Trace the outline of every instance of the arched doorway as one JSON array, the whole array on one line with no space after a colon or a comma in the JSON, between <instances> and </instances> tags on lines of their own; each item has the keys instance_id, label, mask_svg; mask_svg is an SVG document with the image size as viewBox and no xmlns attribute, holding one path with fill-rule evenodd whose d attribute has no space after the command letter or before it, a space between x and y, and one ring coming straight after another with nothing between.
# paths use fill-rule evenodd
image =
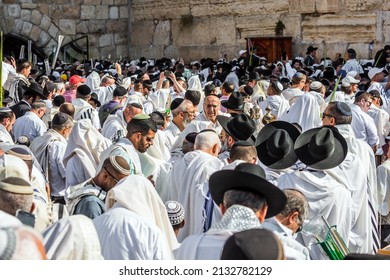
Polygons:
<instances>
[{"instance_id":1,"label":"arched doorway","mask_svg":"<svg viewBox=\"0 0 390 280\"><path fill-rule=\"evenodd\" d=\"M11 34L6 34L8 35L4 35L3 50L3 56L7 55L12 56L16 59L19 59L22 46L25 46L24 57L27 58L28 40L19 36L18 36ZM45 54L43 49L35 46L34 42L32 42L32 46L31 48L32 54L36 56L37 62L43 61L47 56Z\"/></svg>"}]
</instances>

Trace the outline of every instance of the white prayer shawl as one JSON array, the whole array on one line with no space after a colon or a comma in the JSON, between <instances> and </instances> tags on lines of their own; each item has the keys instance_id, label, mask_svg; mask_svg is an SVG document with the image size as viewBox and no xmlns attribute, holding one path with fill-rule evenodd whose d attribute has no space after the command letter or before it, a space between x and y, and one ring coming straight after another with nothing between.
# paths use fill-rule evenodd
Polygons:
<instances>
[{"instance_id":1,"label":"white prayer shawl","mask_svg":"<svg viewBox=\"0 0 390 280\"><path fill-rule=\"evenodd\" d=\"M294 88L290 87L292 88L288 88L282 91L281 95L289 102L290 106L293 105L300 96L304 95L304 92L298 88Z\"/></svg>"},{"instance_id":2,"label":"white prayer shawl","mask_svg":"<svg viewBox=\"0 0 390 280\"><path fill-rule=\"evenodd\" d=\"M15 144L12 138L12 137L5 127L1 124L0 125L0 143L6 144L9 145L13 145Z\"/></svg>"},{"instance_id":3,"label":"white prayer shawl","mask_svg":"<svg viewBox=\"0 0 390 280\"><path fill-rule=\"evenodd\" d=\"M75 107L74 121L75 120L76 121L84 119L88 119L96 129L101 129L99 117L97 110L92 107L89 103L82 99L78 98L77 98L73 100L72 99L72 103Z\"/></svg>"},{"instance_id":4,"label":"white prayer shawl","mask_svg":"<svg viewBox=\"0 0 390 280\"><path fill-rule=\"evenodd\" d=\"M302 96L297 98L296 101L279 119L291 123L298 123L302 128L302 133L310 129L318 127L322 125L322 121L320 117L320 113L318 104L316 99L313 95L309 94L303 94Z\"/></svg>"},{"instance_id":5,"label":"white prayer shawl","mask_svg":"<svg viewBox=\"0 0 390 280\"><path fill-rule=\"evenodd\" d=\"M160 160L167 161L170 159L170 153L166 146L166 136L165 132L159 129L156 133L153 141L153 145L149 147L146 153L151 156Z\"/></svg>"},{"instance_id":6,"label":"white prayer shawl","mask_svg":"<svg viewBox=\"0 0 390 280\"><path fill-rule=\"evenodd\" d=\"M385 193L385 189L382 189L377 183L376 167L375 160L375 156L370 146L364 141L360 139L356 139L353 131L351 125L345 124L347 125L336 125L340 133L346 141L348 146L348 151L356 155L360 158L363 165L362 169L365 169L368 173L368 189L370 201L371 201L375 211L378 212L378 208L380 204L383 199Z\"/></svg>"},{"instance_id":7,"label":"white prayer shawl","mask_svg":"<svg viewBox=\"0 0 390 280\"><path fill-rule=\"evenodd\" d=\"M179 136L181 132L179 128L177 127L173 121L172 120L170 124L164 131L166 138L165 144L168 150L171 151L172 146L175 142L176 140Z\"/></svg>"},{"instance_id":8,"label":"white prayer shawl","mask_svg":"<svg viewBox=\"0 0 390 280\"><path fill-rule=\"evenodd\" d=\"M21 79L25 85L26 84L29 87L31 84L29 80L23 75L19 73L14 74L16 75L9 75L7 80L5 84L4 85L4 89L8 90L9 92L9 97L12 98L13 101L8 104L8 106L11 106L16 104L20 101L17 89L18 89L18 85Z\"/></svg>"},{"instance_id":9,"label":"white prayer shawl","mask_svg":"<svg viewBox=\"0 0 390 280\"><path fill-rule=\"evenodd\" d=\"M131 141L128 138L124 137L119 140L119 141L103 151L100 156L100 162L96 170L99 171L101 168L105 160L106 159L111 156L120 156L126 159L130 166L131 174L143 174L143 172L140 161L139 154L134 147Z\"/></svg>"},{"instance_id":10,"label":"white prayer shawl","mask_svg":"<svg viewBox=\"0 0 390 280\"><path fill-rule=\"evenodd\" d=\"M283 96L279 95L275 95L271 96L267 96L266 100L259 103L259 107L261 108L263 116L264 115L266 114L266 108L268 105L271 109L271 113L276 116L277 120L278 119L290 108L290 106L288 102Z\"/></svg>"},{"instance_id":11,"label":"white prayer shawl","mask_svg":"<svg viewBox=\"0 0 390 280\"><path fill-rule=\"evenodd\" d=\"M184 226L180 231L178 236L178 240L181 241L190 234L199 233L199 229L202 229L203 225L201 221L203 221L203 217L202 212L204 203L200 205L196 204L196 188L206 182L213 173L220 170L223 166L223 164L218 158L199 150L187 153L184 157L182 163L188 168L180 167L185 171L181 175L180 179L176 178L175 182L171 182L172 187L178 189L178 197L177 201L181 203L186 211L185 220L186 222ZM173 173L174 177L177 173Z\"/></svg>"},{"instance_id":12,"label":"white prayer shawl","mask_svg":"<svg viewBox=\"0 0 390 280\"><path fill-rule=\"evenodd\" d=\"M86 120L80 120L74 126L70 135L64 157L64 164L67 170L66 179L66 186L75 185L95 176L100 160L100 154L111 145L111 141L103 137L96 128L93 127L90 121Z\"/></svg>"},{"instance_id":13,"label":"white prayer shawl","mask_svg":"<svg viewBox=\"0 0 390 280\"><path fill-rule=\"evenodd\" d=\"M219 260L221 256L223 248L227 239L236 232L238 232L254 228L261 228L261 224L252 209L239 205L233 205L226 210L221 220L213 225L206 233L190 235L183 242L180 248L174 253L177 260Z\"/></svg>"},{"instance_id":14,"label":"white prayer shawl","mask_svg":"<svg viewBox=\"0 0 390 280\"><path fill-rule=\"evenodd\" d=\"M370 221L370 213L368 201L368 193L367 189L368 183L368 175L366 170L362 168L363 164L360 159L360 158L350 152L349 151L345 159L339 166L324 171L338 182L346 187L350 192L353 203L352 205L353 213L351 233L349 241L349 248L352 253L371 253L373 247L371 234L372 230L372 225Z\"/></svg>"},{"instance_id":15,"label":"white prayer shawl","mask_svg":"<svg viewBox=\"0 0 390 280\"><path fill-rule=\"evenodd\" d=\"M192 132L200 132L201 130L208 129L212 129L216 130L217 133L220 134L222 130L222 126L218 122L214 123L210 122L204 115L204 113L201 113L197 118L187 125L185 129L181 132L179 136L176 140L172 146L171 151L171 152L178 148L181 148L184 140L187 135Z\"/></svg>"},{"instance_id":16,"label":"white prayer shawl","mask_svg":"<svg viewBox=\"0 0 390 280\"><path fill-rule=\"evenodd\" d=\"M151 92L149 96L149 99L152 100L156 107L157 108L168 109L170 106L171 101L170 98L170 90L169 88L167 89L161 89Z\"/></svg>"},{"instance_id":17,"label":"white prayer shawl","mask_svg":"<svg viewBox=\"0 0 390 280\"><path fill-rule=\"evenodd\" d=\"M362 139L366 142L372 147L379 144L379 138L377 134L377 130L373 119L366 113L362 111L360 107L354 104L351 104L350 107L352 111L352 121L351 123L352 129L357 139Z\"/></svg>"},{"instance_id":18,"label":"white prayer shawl","mask_svg":"<svg viewBox=\"0 0 390 280\"><path fill-rule=\"evenodd\" d=\"M102 131L101 132L103 136L112 141L117 140L127 135L127 124L123 116L123 110L117 110L115 114L113 115L108 116L106 120L103 125Z\"/></svg>"},{"instance_id":19,"label":"white prayer shawl","mask_svg":"<svg viewBox=\"0 0 390 280\"><path fill-rule=\"evenodd\" d=\"M113 99L113 92L116 87L116 85L115 84L105 87L100 86L94 90L91 91L97 93L98 99L101 103L102 104L104 104Z\"/></svg>"},{"instance_id":20,"label":"white prayer shawl","mask_svg":"<svg viewBox=\"0 0 390 280\"><path fill-rule=\"evenodd\" d=\"M350 193L346 188L324 172L323 171L306 170L302 171L295 171L291 173L282 175L278 180L278 186L280 189L291 188L301 191L305 196L309 205L309 212L307 220L311 220L312 218L324 216L326 218L330 225L336 225L337 229L347 246L351 230L353 214L352 213L352 206L353 204Z\"/></svg>"},{"instance_id":21,"label":"white prayer shawl","mask_svg":"<svg viewBox=\"0 0 390 280\"><path fill-rule=\"evenodd\" d=\"M10 64L4 62L0 62L2 66L2 85L0 85L5 87L3 88L6 88L5 84L7 81L7 80L11 81L13 77L17 76L16 75L16 71L14 67Z\"/></svg>"},{"instance_id":22,"label":"white prayer shawl","mask_svg":"<svg viewBox=\"0 0 390 280\"><path fill-rule=\"evenodd\" d=\"M388 215L388 214L390 210L390 158L383 163L377 167L378 188L383 190L384 195L382 201L379 201L379 212L384 216Z\"/></svg>"},{"instance_id":23,"label":"white prayer shawl","mask_svg":"<svg viewBox=\"0 0 390 280\"><path fill-rule=\"evenodd\" d=\"M385 139L385 137L389 134L390 130L389 114L384 110L376 107L375 105L372 105L367 113L374 121L377 130L377 134L379 138L379 143L380 147L381 147L386 144Z\"/></svg>"},{"instance_id":24,"label":"white prayer shawl","mask_svg":"<svg viewBox=\"0 0 390 280\"><path fill-rule=\"evenodd\" d=\"M313 91L309 91L309 94L313 95L316 99L319 106L320 113L321 112L323 112L327 106L327 104L324 99L324 97L321 93Z\"/></svg>"},{"instance_id":25,"label":"white prayer shawl","mask_svg":"<svg viewBox=\"0 0 390 280\"><path fill-rule=\"evenodd\" d=\"M97 72L93 71L87 77L85 83L91 90L92 91L94 91L98 89L101 83L101 79L99 74Z\"/></svg>"},{"instance_id":26,"label":"white prayer shawl","mask_svg":"<svg viewBox=\"0 0 390 280\"><path fill-rule=\"evenodd\" d=\"M43 241L48 259L53 260L99 260L103 259L101 252L100 244L96 230L91 219L83 215L75 215L63 218L59 220L43 232Z\"/></svg>"},{"instance_id":27,"label":"white prayer shawl","mask_svg":"<svg viewBox=\"0 0 390 280\"><path fill-rule=\"evenodd\" d=\"M139 215L144 220L156 225L163 233L166 239L166 241L171 251L177 249L179 245L170 222L164 203L163 203L151 182L143 176L135 175L131 175L121 180L113 189L108 192L106 200L106 208L107 210L115 206L124 208Z\"/></svg>"}]
</instances>

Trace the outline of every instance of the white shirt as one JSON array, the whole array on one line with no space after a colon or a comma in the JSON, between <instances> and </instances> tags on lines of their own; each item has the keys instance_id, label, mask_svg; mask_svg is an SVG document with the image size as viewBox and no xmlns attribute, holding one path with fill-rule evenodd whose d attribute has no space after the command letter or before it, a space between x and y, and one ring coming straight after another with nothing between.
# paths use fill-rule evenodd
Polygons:
<instances>
[{"instance_id":1,"label":"white shirt","mask_svg":"<svg viewBox=\"0 0 390 280\"><path fill-rule=\"evenodd\" d=\"M179 136L181 132L179 128L175 125L173 121L171 121L170 125L164 130L166 137L165 144L169 151L170 149L171 151L172 146L175 142Z\"/></svg>"},{"instance_id":2,"label":"white shirt","mask_svg":"<svg viewBox=\"0 0 390 280\"><path fill-rule=\"evenodd\" d=\"M373 119L366 113L362 111L360 107L354 104L351 104L350 107L352 111L352 121L351 125L354 133L357 139L362 139L366 142L372 147L379 144L379 138L377 134L377 130Z\"/></svg>"},{"instance_id":3,"label":"white shirt","mask_svg":"<svg viewBox=\"0 0 390 280\"><path fill-rule=\"evenodd\" d=\"M364 71L362 67L357 61L356 59L349 59L344 65L342 68L342 70L345 70L348 74L348 72L355 71L359 74L364 73Z\"/></svg>"},{"instance_id":4,"label":"white shirt","mask_svg":"<svg viewBox=\"0 0 390 280\"><path fill-rule=\"evenodd\" d=\"M47 131L47 129L45 123L34 113L30 111L26 112L24 116L18 118L13 126L13 127L12 131L14 136L14 141L16 142L19 137L23 135L27 136L31 143L36 137L41 136Z\"/></svg>"},{"instance_id":5,"label":"white shirt","mask_svg":"<svg viewBox=\"0 0 390 280\"><path fill-rule=\"evenodd\" d=\"M10 134L4 126L0 124L0 143L8 144L9 145L14 145L14 142L11 135Z\"/></svg>"}]
</instances>

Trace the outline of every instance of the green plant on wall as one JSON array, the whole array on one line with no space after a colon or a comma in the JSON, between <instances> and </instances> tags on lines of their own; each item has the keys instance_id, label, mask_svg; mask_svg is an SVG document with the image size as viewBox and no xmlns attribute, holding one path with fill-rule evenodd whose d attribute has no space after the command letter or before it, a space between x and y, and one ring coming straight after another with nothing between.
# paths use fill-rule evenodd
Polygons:
<instances>
[{"instance_id":1,"label":"green plant on wall","mask_svg":"<svg viewBox=\"0 0 390 280\"><path fill-rule=\"evenodd\" d=\"M283 36L283 31L286 27L282 21L280 19L277 23L276 21L275 31L275 35L278 36Z\"/></svg>"}]
</instances>

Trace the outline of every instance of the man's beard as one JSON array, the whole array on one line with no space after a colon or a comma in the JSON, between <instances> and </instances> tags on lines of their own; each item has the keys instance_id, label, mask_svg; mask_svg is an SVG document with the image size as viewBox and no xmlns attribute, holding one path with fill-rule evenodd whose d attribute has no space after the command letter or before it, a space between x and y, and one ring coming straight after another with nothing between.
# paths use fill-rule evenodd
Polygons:
<instances>
[{"instance_id":1,"label":"man's beard","mask_svg":"<svg viewBox=\"0 0 390 280\"><path fill-rule=\"evenodd\" d=\"M183 123L182 123L184 127L187 127L188 124L191 123L191 120L187 117L183 119Z\"/></svg>"}]
</instances>

